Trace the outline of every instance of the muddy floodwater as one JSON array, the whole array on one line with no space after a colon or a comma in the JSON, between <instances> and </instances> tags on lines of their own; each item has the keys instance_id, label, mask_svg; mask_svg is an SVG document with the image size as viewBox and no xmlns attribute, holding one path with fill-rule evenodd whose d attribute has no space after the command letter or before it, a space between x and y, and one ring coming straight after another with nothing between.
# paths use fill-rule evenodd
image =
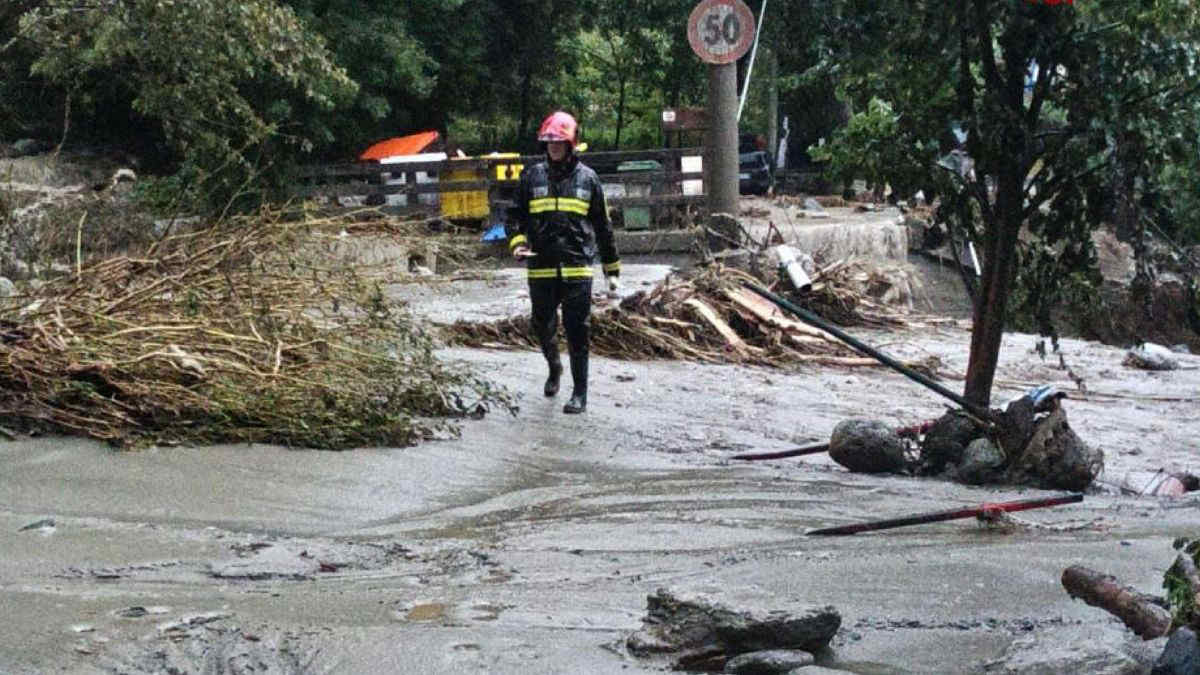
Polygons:
<instances>
[{"instance_id":1,"label":"muddy floodwater","mask_svg":"<svg viewBox=\"0 0 1200 675\"><path fill-rule=\"evenodd\" d=\"M1055 493L1022 488L965 486L936 479L851 474L823 455L755 462L730 460L738 452L781 450L826 440L839 420L868 417L901 427L941 416L949 402L887 368L804 367L796 370L594 358L588 413L563 416L562 399L542 398L543 361L534 351L447 349L444 358L473 362L522 396L520 413L464 422L462 437L413 447L321 452L252 445L117 452L92 442L61 437L0 441L0 673L662 673L663 663L637 660L624 650L625 637L640 627L648 595L660 588L721 592L749 609L786 604L834 605L843 625L818 666L861 674L1110 672L1157 656L1162 640L1144 644L1107 613L1069 598L1059 582L1064 567L1082 563L1147 593L1159 594L1175 536L1198 535L1200 497L1169 499L1123 493L1121 484L1142 487L1159 469L1200 471L1195 439L1200 436L1200 357L1181 355L1179 371L1153 372L1123 367L1124 350L1072 339L1062 341L1063 360L1087 388L1082 391L1053 356L1039 357L1033 335L1005 337L993 402L998 405L1043 382L1062 388L1069 421L1081 438L1105 451L1106 471L1078 504L1020 513L1022 524L999 530L967 519L829 539L804 535L808 529ZM408 289L419 311L483 318L524 311L523 283L513 270L446 290ZM856 336L900 358L940 357L945 374L965 373L969 331L943 323L905 331L851 330ZM629 265L630 290L666 272L662 265Z\"/></svg>"}]
</instances>

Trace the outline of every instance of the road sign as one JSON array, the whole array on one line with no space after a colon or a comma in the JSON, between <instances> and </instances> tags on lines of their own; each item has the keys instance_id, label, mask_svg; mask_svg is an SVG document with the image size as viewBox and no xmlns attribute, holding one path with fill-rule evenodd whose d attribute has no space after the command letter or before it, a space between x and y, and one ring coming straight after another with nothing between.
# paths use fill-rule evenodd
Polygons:
<instances>
[{"instance_id":1,"label":"road sign","mask_svg":"<svg viewBox=\"0 0 1200 675\"><path fill-rule=\"evenodd\" d=\"M752 44L755 32L754 15L742 0L703 0L692 10L688 24L688 39L693 50L702 61L713 64L723 64L733 62L745 54Z\"/></svg>"}]
</instances>

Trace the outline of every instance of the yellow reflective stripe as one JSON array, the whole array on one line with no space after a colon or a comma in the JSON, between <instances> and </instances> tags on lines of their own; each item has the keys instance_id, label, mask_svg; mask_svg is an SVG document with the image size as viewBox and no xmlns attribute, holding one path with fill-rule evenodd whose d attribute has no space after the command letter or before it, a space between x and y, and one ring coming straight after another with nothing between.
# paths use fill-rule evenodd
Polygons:
<instances>
[{"instance_id":1,"label":"yellow reflective stripe","mask_svg":"<svg viewBox=\"0 0 1200 675\"><path fill-rule=\"evenodd\" d=\"M556 198L550 197L531 200L529 204L529 213L532 214L559 211L587 215L590 206L588 201L566 197Z\"/></svg>"},{"instance_id":2,"label":"yellow reflective stripe","mask_svg":"<svg viewBox=\"0 0 1200 675\"><path fill-rule=\"evenodd\" d=\"M582 215L587 215L589 208L589 203L583 200L572 198L568 198L564 197L559 199L558 210L575 213Z\"/></svg>"},{"instance_id":3,"label":"yellow reflective stripe","mask_svg":"<svg viewBox=\"0 0 1200 675\"><path fill-rule=\"evenodd\" d=\"M619 261L603 265L603 271L607 273L608 272L619 272L621 267Z\"/></svg>"},{"instance_id":4,"label":"yellow reflective stripe","mask_svg":"<svg viewBox=\"0 0 1200 675\"><path fill-rule=\"evenodd\" d=\"M593 278L593 269L589 266L578 266L576 267L562 267L561 272L562 278L566 279L571 278ZM527 273L527 279L550 279L558 277L559 268L528 268Z\"/></svg>"},{"instance_id":5,"label":"yellow reflective stripe","mask_svg":"<svg viewBox=\"0 0 1200 675\"><path fill-rule=\"evenodd\" d=\"M525 235L519 234L512 238L509 244L510 250L514 249L518 246L523 245L527 245L528 241Z\"/></svg>"}]
</instances>

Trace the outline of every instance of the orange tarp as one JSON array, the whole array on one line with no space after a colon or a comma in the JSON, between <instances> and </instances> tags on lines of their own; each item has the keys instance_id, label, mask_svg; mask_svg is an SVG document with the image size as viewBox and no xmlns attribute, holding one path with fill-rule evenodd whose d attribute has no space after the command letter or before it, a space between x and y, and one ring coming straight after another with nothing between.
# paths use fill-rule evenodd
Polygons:
<instances>
[{"instance_id":1,"label":"orange tarp","mask_svg":"<svg viewBox=\"0 0 1200 675\"><path fill-rule=\"evenodd\" d=\"M377 160L393 156L418 154L438 139L439 135L438 131L426 131L406 136L390 138L374 144L368 148L358 157L362 160Z\"/></svg>"}]
</instances>

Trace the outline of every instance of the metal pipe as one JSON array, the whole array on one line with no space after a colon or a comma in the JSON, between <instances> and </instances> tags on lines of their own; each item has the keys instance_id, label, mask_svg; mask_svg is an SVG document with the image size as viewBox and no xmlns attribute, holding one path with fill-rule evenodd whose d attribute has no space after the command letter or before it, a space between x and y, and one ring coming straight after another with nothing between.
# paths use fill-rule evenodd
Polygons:
<instances>
[{"instance_id":1,"label":"metal pipe","mask_svg":"<svg viewBox=\"0 0 1200 675\"><path fill-rule=\"evenodd\" d=\"M813 530L806 533L808 535L848 535L861 532L885 529L987 515L991 513L1019 511L1078 502L1083 502L1083 495L1078 493L1057 497L1013 501L1002 503L986 503L979 506L903 517Z\"/></svg>"},{"instance_id":2,"label":"metal pipe","mask_svg":"<svg viewBox=\"0 0 1200 675\"><path fill-rule=\"evenodd\" d=\"M749 86L757 49L764 19L767 0L763 0L763 4L760 12L760 16L756 24L756 30L754 40L750 54L750 59L747 66L746 78L737 109L736 119L739 123L748 92Z\"/></svg>"},{"instance_id":3,"label":"metal pipe","mask_svg":"<svg viewBox=\"0 0 1200 675\"><path fill-rule=\"evenodd\" d=\"M897 361L891 357L849 335L816 315L748 281L744 281L743 286L795 315L804 321L833 335L854 349L881 362L920 384L953 401L979 419L988 422L995 423L996 419L992 412L977 405Z\"/></svg>"},{"instance_id":4,"label":"metal pipe","mask_svg":"<svg viewBox=\"0 0 1200 675\"><path fill-rule=\"evenodd\" d=\"M790 450L764 453L745 453L732 456L732 459L745 460L761 460L787 458L797 456L825 453L829 450L829 443L821 443Z\"/></svg>"}]
</instances>

